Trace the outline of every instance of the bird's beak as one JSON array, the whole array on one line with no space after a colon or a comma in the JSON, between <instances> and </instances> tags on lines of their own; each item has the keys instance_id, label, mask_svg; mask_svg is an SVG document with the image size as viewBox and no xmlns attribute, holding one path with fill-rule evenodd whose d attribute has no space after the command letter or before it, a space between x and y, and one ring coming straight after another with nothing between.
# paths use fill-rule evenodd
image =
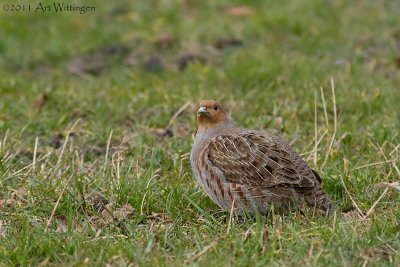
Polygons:
<instances>
[{"instance_id":1,"label":"bird's beak","mask_svg":"<svg viewBox=\"0 0 400 267\"><path fill-rule=\"evenodd\" d=\"M207 114L208 112L206 107L205 106L201 106L198 111L198 114Z\"/></svg>"}]
</instances>

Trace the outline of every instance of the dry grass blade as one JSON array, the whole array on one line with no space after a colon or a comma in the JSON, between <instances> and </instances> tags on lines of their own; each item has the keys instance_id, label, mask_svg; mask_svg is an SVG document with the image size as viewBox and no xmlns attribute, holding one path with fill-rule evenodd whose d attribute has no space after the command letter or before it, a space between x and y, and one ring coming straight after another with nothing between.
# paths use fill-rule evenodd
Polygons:
<instances>
[{"instance_id":1,"label":"dry grass blade","mask_svg":"<svg viewBox=\"0 0 400 267\"><path fill-rule=\"evenodd\" d=\"M33 157L32 167L35 167L37 154L38 144L38 137L36 137L35 140L34 152Z\"/></svg>"},{"instance_id":2,"label":"dry grass blade","mask_svg":"<svg viewBox=\"0 0 400 267\"><path fill-rule=\"evenodd\" d=\"M233 6L231 7L227 7L224 12L232 16L237 17L246 17L254 14L254 9L250 7L246 6Z\"/></svg>"},{"instance_id":3,"label":"dry grass blade","mask_svg":"<svg viewBox=\"0 0 400 267\"><path fill-rule=\"evenodd\" d=\"M391 183L386 184L389 185L387 186L393 188L399 191L400 191L400 182L393 182Z\"/></svg>"},{"instance_id":4,"label":"dry grass blade","mask_svg":"<svg viewBox=\"0 0 400 267\"><path fill-rule=\"evenodd\" d=\"M147 183L146 187L146 191L143 195L140 211L140 214L143 215L144 215L144 208L145 200L147 196L150 185L153 179L158 178L161 171L161 169L157 169L150 178Z\"/></svg>"},{"instance_id":5,"label":"dry grass blade","mask_svg":"<svg viewBox=\"0 0 400 267\"><path fill-rule=\"evenodd\" d=\"M6 142L7 140L9 130L7 129L5 132L3 139L4 140L0 140L0 151L4 151Z\"/></svg>"},{"instance_id":6,"label":"dry grass blade","mask_svg":"<svg viewBox=\"0 0 400 267\"><path fill-rule=\"evenodd\" d=\"M177 111L176 111L169 121L166 127L165 128L169 129L172 125L178 116L179 117L183 112L183 111L191 105L191 102L187 102Z\"/></svg>"},{"instance_id":7,"label":"dry grass blade","mask_svg":"<svg viewBox=\"0 0 400 267\"><path fill-rule=\"evenodd\" d=\"M385 187L386 188L390 188L400 191L400 182L396 181L397 182L384 182L376 184L375 187L381 188Z\"/></svg>"},{"instance_id":8,"label":"dry grass blade","mask_svg":"<svg viewBox=\"0 0 400 267\"><path fill-rule=\"evenodd\" d=\"M383 156L386 162L387 160L388 162L388 159L386 155L383 150L382 146L378 146L379 149ZM392 162L392 164L397 173L400 179L400 171L395 162Z\"/></svg>"},{"instance_id":9,"label":"dry grass blade","mask_svg":"<svg viewBox=\"0 0 400 267\"><path fill-rule=\"evenodd\" d=\"M304 156L309 155L309 156L306 161L309 161L310 157L312 156L315 151L314 148L313 150L301 153L299 153L300 156ZM322 149L317 149L317 151L319 151Z\"/></svg>"},{"instance_id":10,"label":"dry grass blade","mask_svg":"<svg viewBox=\"0 0 400 267\"><path fill-rule=\"evenodd\" d=\"M391 156L396 152L399 150L400 146L400 144L396 146L390 153Z\"/></svg>"},{"instance_id":11,"label":"dry grass blade","mask_svg":"<svg viewBox=\"0 0 400 267\"><path fill-rule=\"evenodd\" d=\"M334 83L333 78L331 78L331 83L332 97L334 116L334 129L329 145L328 149L326 153L324 162L322 166L323 169L327 161L331 150L334 142L337 129L337 116L336 101Z\"/></svg>"},{"instance_id":12,"label":"dry grass blade","mask_svg":"<svg viewBox=\"0 0 400 267\"><path fill-rule=\"evenodd\" d=\"M229 218L227 230L227 234L229 234L230 230L233 217L235 204L235 197L232 202L230 213Z\"/></svg>"},{"instance_id":13,"label":"dry grass blade","mask_svg":"<svg viewBox=\"0 0 400 267\"><path fill-rule=\"evenodd\" d=\"M390 160L377 162L364 165L350 169L350 171L352 171L360 169L369 167L374 166L390 163L396 162L396 161L400 160L400 159L392 159Z\"/></svg>"},{"instance_id":14,"label":"dry grass blade","mask_svg":"<svg viewBox=\"0 0 400 267\"><path fill-rule=\"evenodd\" d=\"M106 171L107 167L107 163L108 161L110 148L111 140L113 132L112 130L111 130L107 143L105 158L104 166L103 169L104 167L104 172Z\"/></svg>"},{"instance_id":15,"label":"dry grass blade","mask_svg":"<svg viewBox=\"0 0 400 267\"><path fill-rule=\"evenodd\" d=\"M339 176L339 177L344 188L352 203L356 209L360 218L362 219L364 218L364 214L359 207L352 196L347 188L347 186L346 186L342 177L343 176Z\"/></svg>"},{"instance_id":16,"label":"dry grass blade","mask_svg":"<svg viewBox=\"0 0 400 267\"><path fill-rule=\"evenodd\" d=\"M387 193L389 189L389 187L387 187L384 191L371 207L366 214L362 219L363 220L367 219L373 211L374 210L376 206Z\"/></svg>"},{"instance_id":17,"label":"dry grass blade","mask_svg":"<svg viewBox=\"0 0 400 267\"><path fill-rule=\"evenodd\" d=\"M186 260L186 263L188 263L196 260L197 259L210 249L214 247L217 243L217 241L215 241L211 243L203 248L201 251L190 258Z\"/></svg>"},{"instance_id":18,"label":"dry grass blade","mask_svg":"<svg viewBox=\"0 0 400 267\"><path fill-rule=\"evenodd\" d=\"M5 235L5 227L3 227L3 220L0 220L0 238L3 237L5 237L6 233Z\"/></svg>"},{"instance_id":19,"label":"dry grass blade","mask_svg":"<svg viewBox=\"0 0 400 267\"><path fill-rule=\"evenodd\" d=\"M84 244L87 243L92 242L96 242L100 240L109 239L114 239L114 240L118 238L128 239L130 237L121 234L118 234L114 235L110 236L110 235L98 237L97 236L93 239L87 240L83 242Z\"/></svg>"},{"instance_id":20,"label":"dry grass blade","mask_svg":"<svg viewBox=\"0 0 400 267\"><path fill-rule=\"evenodd\" d=\"M301 156L308 155L309 155L307 159L307 161L309 161L314 152L314 148L313 150L306 152L304 152L300 154ZM323 134L321 136L317 142L317 148L318 146L325 136L327 134L328 130L325 130ZM318 151L320 150L322 149L318 149Z\"/></svg>"},{"instance_id":21,"label":"dry grass blade","mask_svg":"<svg viewBox=\"0 0 400 267\"><path fill-rule=\"evenodd\" d=\"M68 131L66 135L65 141L63 145L62 149L57 162L56 166L60 166L59 165L61 162L62 157L66 148L69 138L71 133L79 122L80 122L80 119L77 119L70 129Z\"/></svg>"},{"instance_id":22,"label":"dry grass blade","mask_svg":"<svg viewBox=\"0 0 400 267\"><path fill-rule=\"evenodd\" d=\"M33 163L31 163L29 164L12 174L14 176L18 175L19 174L29 168L33 166ZM52 153L53 152L48 152L47 154L43 156L38 158L35 162L36 163L40 162L45 159L49 157Z\"/></svg>"},{"instance_id":23,"label":"dry grass blade","mask_svg":"<svg viewBox=\"0 0 400 267\"><path fill-rule=\"evenodd\" d=\"M63 188L59 196L53 209L50 217L48 221L45 230L45 232L46 234L54 216L55 212L58 206L63 195L71 181L73 177L73 175L71 175L66 183Z\"/></svg>"},{"instance_id":24,"label":"dry grass blade","mask_svg":"<svg viewBox=\"0 0 400 267\"><path fill-rule=\"evenodd\" d=\"M314 96L314 139L315 143L313 153L313 162L316 167L317 163L317 159L318 153L317 154L318 148L318 133L317 116L317 97L315 93Z\"/></svg>"},{"instance_id":25,"label":"dry grass blade","mask_svg":"<svg viewBox=\"0 0 400 267\"><path fill-rule=\"evenodd\" d=\"M327 129L329 127L329 123L327 111L325 100L324 95L323 89L324 88L320 87L321 96L323 105L325 118L326 125Z\"/></svg>"}]
</instances>

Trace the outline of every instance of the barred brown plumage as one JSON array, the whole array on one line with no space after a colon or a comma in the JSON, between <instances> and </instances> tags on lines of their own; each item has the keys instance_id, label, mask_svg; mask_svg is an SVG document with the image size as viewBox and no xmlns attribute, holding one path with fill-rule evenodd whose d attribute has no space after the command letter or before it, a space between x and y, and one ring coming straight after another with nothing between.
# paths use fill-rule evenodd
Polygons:
<instances>
[{"instance_id":1,"label":"barred brown plumage","mask_svg":"<svg viewBox=\"0 0 400 267\"><path fill-rule=\"evenodd\" d=\"M225 113L218 102L210 100L202 100L197 115L198 127L190 156L191 164L194 174L201 186L210 198L223 209L231 210L233 205L233 210L237 213L245 212L266 214L272 205L281 212L309 207L318 209L325 213L332 211L333 206L330 200L323 190L321 184L321 179L292 148L278 137L259 131L233 127L231 120Z\"/></svg>"}]
</instances>

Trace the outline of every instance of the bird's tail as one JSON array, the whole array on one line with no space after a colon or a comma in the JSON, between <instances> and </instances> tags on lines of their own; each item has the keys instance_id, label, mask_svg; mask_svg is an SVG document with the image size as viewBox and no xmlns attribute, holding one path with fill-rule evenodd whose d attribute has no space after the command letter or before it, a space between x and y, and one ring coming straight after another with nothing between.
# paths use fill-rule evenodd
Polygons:
<instances>
[{"instance_id":1,"label":"bird's tail","mask_svg":"<svg viewBox=\"0 0 400 267\"><path fill-rule=\"evenodd\" d=\"M329 214L333 213L336 209L337 208L323 190L321 186L317 186L308 192L304 194L305 200L308 206L312 208L320 210L327 214Z\"/></svg>"}]
</instances>

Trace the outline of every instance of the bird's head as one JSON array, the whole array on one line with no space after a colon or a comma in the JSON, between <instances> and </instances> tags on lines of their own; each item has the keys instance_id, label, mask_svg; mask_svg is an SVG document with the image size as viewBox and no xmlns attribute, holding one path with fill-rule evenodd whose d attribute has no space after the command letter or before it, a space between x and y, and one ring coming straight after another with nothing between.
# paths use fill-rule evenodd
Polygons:
<instances>
[{"instance_id":1,"label":"bird's head","mask_svg":"<svg viewBox=\"0 0 400 267\"><path fill-rule=\"evenodd\" d=\"M229 117L221 107L220 103L216 101L210 100L202 100L199 105L198 112L197 110L197 115L198 131L199 131L214 127L218 125L226 123L230 123L230 119Z\"/></svg>"}]
</instances>

